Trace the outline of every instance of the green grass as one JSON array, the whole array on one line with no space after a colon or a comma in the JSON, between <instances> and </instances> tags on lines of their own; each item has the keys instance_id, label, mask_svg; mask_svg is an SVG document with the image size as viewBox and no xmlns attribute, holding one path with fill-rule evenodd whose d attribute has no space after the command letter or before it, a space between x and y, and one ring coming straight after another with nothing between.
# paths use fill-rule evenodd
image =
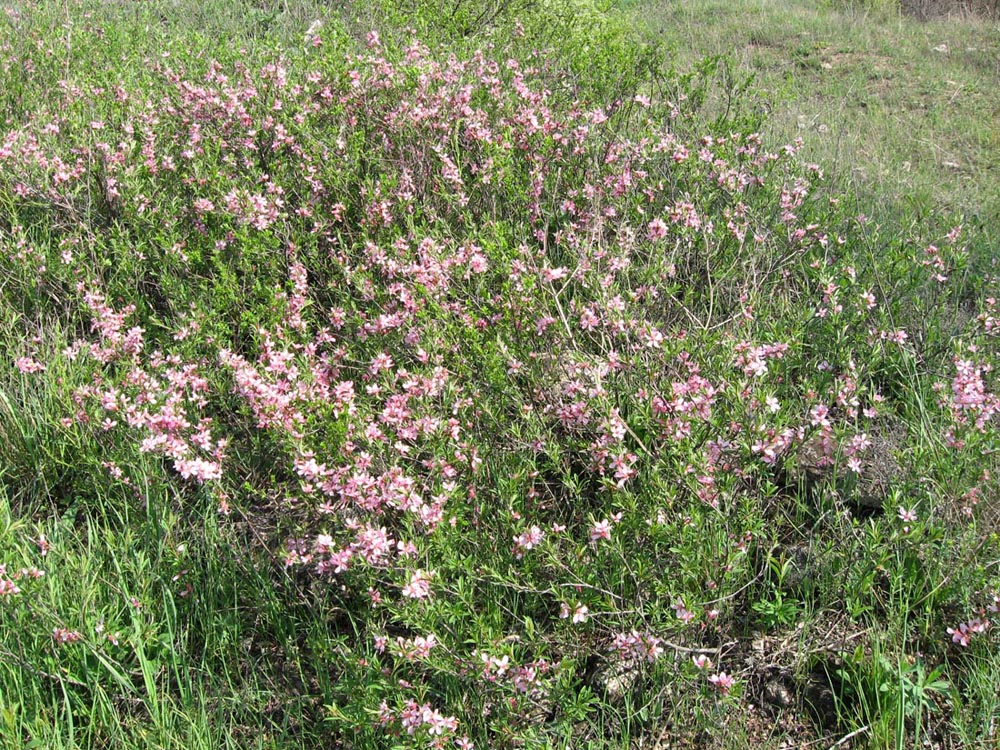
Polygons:
<instances>
[{"instance_id":1,"label":"green grass","mask_svg":"<svg viewBox=\"0 0 1000 750\"><path fill-rule=\"evenodd\" d=\"M925 216L933 211L960 216L992 240L1000 205L1000 138L997 90L1000 79L1000 30L996 22L972 18L923 21L889 10L866 11L819 0L781 0L777 2L688 0L661 2L632 3L631 9L652 34L665 42L671 63L685 68L703 56L720 55L734 59L736 70L753 76L757 91L749 105L767 111L767 133L777 140L804 138L806 158L820 163L832 181L857 195L859 208L872 216Z\"/></svg>"}]
</instances>

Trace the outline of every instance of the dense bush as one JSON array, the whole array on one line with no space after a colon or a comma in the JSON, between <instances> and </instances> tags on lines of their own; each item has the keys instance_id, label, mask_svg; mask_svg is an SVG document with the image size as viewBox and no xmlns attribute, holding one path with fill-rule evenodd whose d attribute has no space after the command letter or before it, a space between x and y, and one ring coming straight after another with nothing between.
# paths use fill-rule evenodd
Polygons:
<instances>
[{"instance_id":1,"label":"dense bush","mask_svg":"<svg viewBox=\"0 0 1000 750\"><path fill-rule=\"evenodd\" d=\"M993 301L979 292L958 229L932 244L888 238L819 189L821 169L798 160L796 144L773 149L735 118L698 126L706 77L656 78L650 55L599 14L568 6L457 3L443 33L429 24L437 4L366 6L362 15L309 24L297 46L224 54L205 40L117 73L94 62L64 68L61 37L15 10L8 14L8 94L0 149L6 375L0 425L10 452L2 476L11 509L0 625L39 702L11 714L18 736L43 737L61 709L95 747L118 722L170 745L184 716L214 716L244 728L248 715L225 706L210 672L224 668L229 690L250 690L238 671L254 667L277 680L279 701L319 702L273 724L300 741L325 734L355 746L543 746L649 732L683 694L699 712L727 712L748 685L730 639L795 624L807 611L845 611L855 623L913 612L891 657L948 658L946 626L964 647L981 648L987 574L975 565L993 497L988 470L996 450ZM70 29L74 47L104 59L120 19L105 8ZM786 587L789 550L804 539L824 540L809 586ZM124 569L102 536L115 534L152 544ZM30 548L25 522L64 519ZM200 688L180 676L189 658L207 672ZM69 572L89 559L118 581ZM356 39L358 17L383 26ZM538 37L549 19L567 39ZM898 466L904 445L920 462ZM288 622L311 623L304 641ZM574 44L599 29L593 48ZM37 583L44 562L52 589Z\"/></svg>"}]
</instances>

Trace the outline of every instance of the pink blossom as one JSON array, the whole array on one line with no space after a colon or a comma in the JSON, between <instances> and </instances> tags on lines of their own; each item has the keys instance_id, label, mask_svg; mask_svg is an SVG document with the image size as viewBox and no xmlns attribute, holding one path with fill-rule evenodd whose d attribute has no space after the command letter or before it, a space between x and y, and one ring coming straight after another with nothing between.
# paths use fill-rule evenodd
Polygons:
<instances>
[{"instance_id":1,"label":"pink blossom","mask_svg":"<svg viewBox=\"0 0 1000 750\"><path fill-rule=\"evenodd\" d=\"M650 240L655 242L667 236L668 226L661 218L658 217L649 222L647 229L647 235Z\"/></svg>"},{"instance_id":2,"label":"pink blossom","mask_svg":"<svg viewBox=\"0 0 1000 750\"><path fill-rule=\"evenodd\" d=\"M537 526L533 526L529 529L514 537L514 543L513 554L516 559L521 559L525 551L533 548L539 544L544 539L545 533Z\"/></svg>"},{"instance_id":3,"label":"pink blossom","mask_svg":"<svg viewBox=\"0 0 1000 750\"><path fill-rule=\"evenodd\" d=\"M651 663L656 661L664 652L660 638L646 634L642 634L634 630L630 633L623 633L616 635L613 641L613 647L623 659L644 659Z\"/></svg>"},{"instance_id":4,"label":"pink blossom","mask_svg":"<svg viewBox=\"0 0 1000 750\"><path fill-rule=\"evenodd\" d=\"M73 631L63 627L58 627L53 630L52 637L55 642L61 644L72 643L80 641L82 639L82 635L78 631Z\"/></svg>"},{"instance_id":5,"label":"pink blossom","mask_svg":"<svg viewBox=\"0 0 1000 750\"><path fill-rule=\"evenodd\" d=\"M174 461L174 467L184 479L194 478L201 482L221 479L222 475L221 468L217 462L195 458L193 459L178 459Z\"/></svg>"},{"instance_id":6,"label":"pink blossom","mask_svg":"<svg viewBox=\"0 0 1000 750\"><path fill-rule=\"evenodd\" d=\"M418 569L411 576L410 581L402 588L402 594L406 597L416 599L422 599L430 597L430 582L433 572L428 572Z\"/></svg>"},{"instance_id":7,"label":"pink blossom","mask_svg":"<svg viewBox=\"0 0 1000 750\"><path fill-rule=\"evenodd\" d=\"M592 526L590 530L590 542L595 543L602 539L606 540L610 540L611 536L611 531L612 525L607 519L603 519Z\"/></svg>"},{"instance_id":8,"label":"pink blossom","mask_svg":"<svg viewBox=\"0 0 1000 750\"><path fill-rule=\"evenodd\" d=\"M490 681L496 681L496 677L501 677L506 674L509 668L510 660L509 656L496 657L480 651L479 657L483 664L483 674L484 678Z\"/></svg>"},{"instance_id":9,"label":"pink blossom","mask_svg":"<svg viewBox=\"0 0 1000 750\"><path fill-rule=\"evenodd\" d=\"M546 282L551 282L564 279L569 275L569 270L564 267L560 267L556 268L543 268L540 272L541 279Z\"/></svg>"},{"instance_id":10,"label":"pink blossom","mask_svg":"<svg viewBox=\"0 0 1000 750\"><path fill-rule=\"evenodd\" d=\"M988 629L990 625L989 621L978 618L973 619L959 624L957 628L947 628L946 632L951 635L953 642L964 647L968 646L973 637L983 633Z\"/></svg>"},{"instance_id":11,"label":"pink blossom","mask_svg":"<svg viewBox=\"0 0 1000 750\"><path fill-rule=\"evenodd\" d=\"M685 604L681 599L677 599L671 606L675 612L675 616L684 623L686 624L690 622L695 618L695 614L686 608Z\"/></svg>"},{"instance_id":12,"label":"pink blossom","mask_svg":"<svg viewBox=\"0 0 1000 750\"><path fill-rule=\"evenodd\" d=\"M814 426L829 426L830 422L827 418L829 411L825 405L820 404L812 408L810 412L810 423Z\"/></svg>"},{"instance_id":13,"label":"pink blossom","mask_svg":"<svg viewBox=\"0 0 1000 750\"><path fill-rule=\"evenodd\" d=\"M909 338L905 330L898 330L894 332L889 332L886 336L887 340L894 343L903 344Z\"/></svg>"},{"instance_id":14,"label":"pink blossom","mask_svg":"<svg viewBox=\"0 0 1000 750\"><path fill-rule=\"evenodd\" d=\"M966 647L969 645L971 635L966 624L962 622L957 629L947 628L946 632L952 636L952 641L957 644Z\"/></svg>"},{"instance_id":15,"label":"pink blossom","mask_svg":"<svg viewBox=\"0 0 1000 750\"><path fill-rule=\"evenodd\" d=\"M728 694L735 682L733 678L725 672L723 671L708 676L708 679L722 694Z\"/></svg>"},{"instance_id":16,"label":"pink blossom","mask_svg":"<svg viewBox=\"0 0 1000 750\"><path fill-rule=\"evenodd\" d=\"M15 365L20 372L26 374L32 374L45 371L46 367L45 365L29 357L21 357L15 360Z\"/></svg>"},{"instance_id":17,"label":"pink blossom","mask_svg":"<svg viewBox=\"0 0 1000 750\"><path fill-rule=\"evenodd\" d=\"M5 578L0 578L0 597L9 597L18 594L21 590L12 580Z\"/></svg>"},{"instance_id":18,"label":"pink blossom","mask_svg":"<svg viewBox=\"0 0 1000 750\"><path fill-rule=\"evenodd\" d=\"M704 654L699 654L692 657L692 662L697 669L702 670L710 669L712 666L712 662L710 658Z\"/></svg>"}]
</instances>

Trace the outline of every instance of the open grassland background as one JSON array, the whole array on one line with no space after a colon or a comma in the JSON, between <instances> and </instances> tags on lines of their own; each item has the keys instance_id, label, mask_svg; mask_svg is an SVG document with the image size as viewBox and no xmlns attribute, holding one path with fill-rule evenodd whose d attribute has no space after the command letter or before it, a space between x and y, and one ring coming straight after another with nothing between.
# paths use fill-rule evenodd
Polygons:
<instances>
[{"instance_id":1,"label":"open grassland background","mask_svg":"<svg viewBox=\"0 0 1000 750\"><path fill-rule=\"evenodd\" d=\"M766 130L776 139L804 138L806 157L822 163L832 180L849 188L873 211L919 215L950 210L989 232L1000 209L1000 137L997 86L1000 81L1000 38L996 22L969 16L923 22L906 14L806 0L799 2L693 2L635 3L630 6L653 34L664 40L677 66L688 66L705 56L718 55L730 60L734 75L752 76L756 88L742 106L757 106L767 112Z\"/></svg>"},{"instance_id":2,"label":"open grassland background","mask_svg":"<svg viewBox=\"0 0 1000 750\"><path fill-rule=\"evenodd\" d=\"M498 0L322 2L0 2L0 746L8 748L491 748L996 747L1000 714L1000 661L994 622L1000 603L997 263L1000 39L996 23L967 15L923 21L884 6L753 0L622 3Z\"/></svg>"}]
</instances>

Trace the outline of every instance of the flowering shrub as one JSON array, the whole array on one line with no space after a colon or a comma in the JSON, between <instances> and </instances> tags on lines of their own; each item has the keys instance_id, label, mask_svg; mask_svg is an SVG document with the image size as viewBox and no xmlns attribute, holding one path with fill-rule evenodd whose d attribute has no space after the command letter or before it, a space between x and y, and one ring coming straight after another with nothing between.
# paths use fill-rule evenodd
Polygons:
<instances>
[{"instance_id":1,"label":"flowering shrub","mask_svg":"<svg viewBox=\"0 0 1000 750\"><path fill-rule=\"evenodd\" d=\"M954 275L967 263L957 230L919 252L903 242L878 259L862 252L870 227L823 189L821 168L800 161L798 143L774 148L735 121L696 132L683 81L654 93L638 86L602 101L551 53L525 52L516 35L456 51L369 34L354 47L340 28L313 24L305 48L246 61L159 59L140 81L63 80L48 108L5 125L0 152L0 196L10 209L1 264L26 321L61 316L59 348L29 337L5 345L24 404L55 370L61 394L38 411L63 442L97 445L89 466L99 474L50 499L66 511L80 488L95 487L125 507L149 505L150 485L173 488L183 514L239 515L276 561L265 575L324 590L332 614L318 613L328 658L314 679L333 733L361 745L387 733L404 747L515 746L541 734L572 738L587 715L612 711L612 688L589 701L588 664L596 659L632 669L635 695L658 716L668 703L655 685L673 681L720 707L740 698L739 663L719 643L745 630L756 600L784 587L784 567L761 565L788 530L806 527L855 539L851 512L875 516L867 558L839 557L809 607L845 609L859 619L876 612L867 592L892 557L899 565L892 595L923 604L940 631L969 600L968 558L943 535L974 538L992 489L983 456L995 453L994 301L986 298L945 355L929 323L907 331L896 315L901 297L917 288L954 301L970 295ZM884 434L917 402L927 465L902 470L872 489L872 467L890 462ZM48 623L49 641L88 648L99 664L111 664L92 628ZM176 561L165 590L194 616L200 604L187 567ZM983 619L946 630L956 644L990 636ZM26 577L0 568L0 599L16 602ZM884 268L907 267L900 291L883 284ZM295 588L283 605L301 608L304 590ZM139 640L135 660L148 672Z\"/></svg>"}]
</instances>

